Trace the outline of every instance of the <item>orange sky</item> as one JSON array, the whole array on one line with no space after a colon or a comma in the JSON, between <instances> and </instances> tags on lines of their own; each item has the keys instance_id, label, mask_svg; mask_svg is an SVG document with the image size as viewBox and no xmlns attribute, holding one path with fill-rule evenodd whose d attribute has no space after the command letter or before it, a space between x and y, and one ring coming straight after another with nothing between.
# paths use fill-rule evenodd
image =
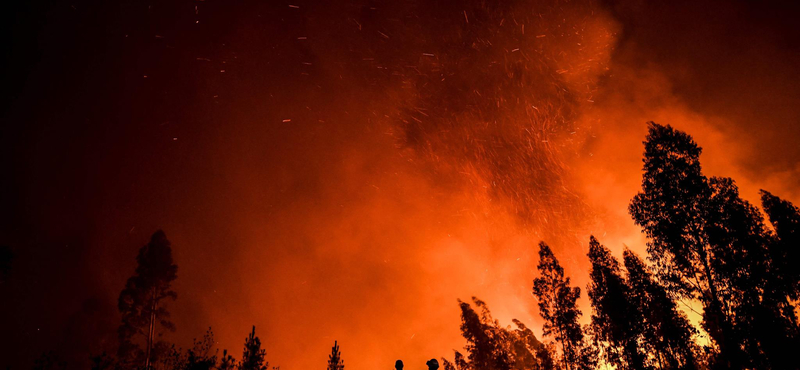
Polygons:
<instances>
[{"instance_id":1,"label":"orange sky","mask_svg":"<svg viewBox=\"0 0 800 370\"><path fill-rule=\"evenodd\" d=\"M586 296L588 235L593 234L619 258L625 245L644 256L644 238L627 214L627 204L640 187L642 149L647 120L670 125L690 133L704 149L701 159L707 176L733 176L744 198L756 202L761 188L800 203L799 97L797 44L772 11L741 3L655 5L645 1L597 2L520 1L482 14L481 3L395 2L380 4L364 0L330 4L294 3L230 9L209 0L161 28L154 26L136 54L124 48L107 74L120 77L120 89L92 89L94 96L129 94L99 107L120 113L86 117L73 101L78 94L67 94L69 125L88 121L84 134L62 141L64 128L43 125L30 128L31 145L22 145L19 206L24 222L50 225L46 239L60 248L76 228L84 236L80 271L58 269L83 291L52 318L68 317L67 329L35 319L21 321L29 339L40 326L64 343L78 335L69 326L94 321L113 329L94 348L108 348L113 341L114 301L133 268L135 254L155 229L162 228L172 242L178 270L178 300L170 305L179 332L167 337L185 346L211 326L220 345L238 357L251 325L256 325L271 364L287 369L322 368L335 339L339 342L348 369L388 369L400 358L410 370L462 348L457 299L481 298L504 325L516 317L541 335L541 321L531 295L538 241L548 241L582 294L584 321L591 315ZM203 32L188 28L214 21L215 16L230 22ZM99 297L102 316L80 302L88 296ZM77 172L58 161L62 156L76 162ZM61 111L40 120L56 125ZM65 182L58 169L70 168ZM48 156L34 153L51 147Z\"/></svg>"},{"instance_id":2,"label":"orange sky","mask_svg":"<svg viewBox=\"0 0 800 370\"><path fill-rule=\"evenodd\" d=\"M571 96L572 124L551 130L554 161L564 163L563 188L532 194L532 198L556 196L563 190L577 195L588 216L580 221L551 208L530 222L520 222L517 210L520 201L543 206L537 199L506 197L492 189L504 189L483 156L461 159L459 145L472 145L469 138L453 130L466 126L466 132L484 132L470 111L458 116L458 125L424 133L434 144L426 148L400 146L393 110L415 104L403 89L372 100L355 92L364 102L341 102L344 113L327 118L316 135L296 135L287 127L272 133L289 137L264 156L247 156L260 138L250 138L243 148L221 139L216 150L227 155L211 165L225 177L224 191L213 199L215 218L236 221L227 224L235 238L230 258L236 268L217 272L229 291L204 291L191 298L201 307L206 321L218 330L221 345L236 347L251 324L258 325L271 361L287 368L310 368L324 364L330 344L338 339L347 365L356 368L389 368L398 357L415 369L430 357L450 356L465 343L458 333L459 320L456 300L477 296L486 301L504 325L516 317L540 333L541 324L530 291L536 260L536 244L544 235L568 234L550 242L575 283L584 290L587 282L586 240L593 233L619 257L624 244L644 255L644 239L627 214L627 203L639 188L642 145L647 121L666 122L691 133L704 149L703 162L708 175L734 176L746 198L756 201L758 188L765 187L789 199L797 198L796 166L762 175L747 160L768 143L747 135L750 117L721 115L700 111L676 91L672 67L649 63L631 38L621 38L621 26L612 13L597 6L590 10L561 9L548 16L566 18L545 21L544 29L571 27L576 33L544 42L531 34L527 48L538 48ZM203 232L177 224L164 224L177 246L198 244ZM500 138L519 139L514 125L536 129L543 122L521 116L501 128ZM203 264L182 263L181 277L202 274L212 256ZM503 153L514 163L531 158L524 147L512 147ZM350 121L360 122L366 130L328 129ZM251 167L265 161L270 170L254 174ZM585 321L590 314L585 295L581 301ZM187 278L178 284L180 291L197 282ZM504 58L507 48L485 58ZM541 91L534 81L524 89ZM187 259L177 247L178 262ZM288 147L295 145L306 149L302 153ZM229 161L241 153L241 161Z\"/></svg>"}]
</instances>

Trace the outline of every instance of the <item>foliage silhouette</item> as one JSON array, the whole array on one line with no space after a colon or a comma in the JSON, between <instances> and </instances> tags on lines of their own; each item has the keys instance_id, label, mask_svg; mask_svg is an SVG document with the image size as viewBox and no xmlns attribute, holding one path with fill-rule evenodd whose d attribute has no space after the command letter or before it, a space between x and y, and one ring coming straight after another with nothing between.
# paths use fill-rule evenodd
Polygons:
<instances>
[{"instance_id":1,"label":"foliage silhouette","mask_svg":"<svg viewBox=\"0 0 800 370\"><path fill-rule=\"evenodd\" d=\"M585 340L583 330L577 320L582 314L577 305L577 300L580 296L580 287L570 287L570 278L565 276L564 271L549 246L542 241L539 245L539 262L537 266L540 274L533 282L533 294L537 301L540 315L544 319L543 332L545 336L551 335L561 346L561 357L564 368L568 370L591 369L597 364L597 353Z\"/></svg>"},{"instance_id":2,"label":"foliage silhouette","mask_svg":"<svg viewBox=\"0 0 800 370\"><path fill-rule=\"evenodd\" d=\"M772 259L775 263L776 284L781 286L780 289L787 292L792 300L798 300L800 291L800 270L796 267L800 265L800 209L791 203L776 196L762 189L761 194L762 205L775 232L770 250Z\"/></svg>"},{"instance_id":3,"label":"foliage silhouette","mask_svg":"<svg viewBox=\"0 0 800 370\"><path fill-rule=\"evenodd\" d=\"M137 259L137 267L135 273L127 282L119 297L118 304L119 311L122 315L122 322L118 330L119 342L118 357L122 367L132 367L136 364L144 362L144 368L149 369L151 362L156 360L167 351L168 347L165 342L160 341L156 342L157 325L171 331L175 330L174 324L169 319L169 314L164 303L168 299L174 300L177 296L176 292L171 289L171 283L177 278L177 268L172 259L171 245L164 232L159 230L153 234L149 243L140 249ZM143 351L136 340L141 337L145 339L145 350Z\"/></svg>"},{"instance_id":4,"label":"foliage silhouette","mask_svg":"<svg viewBox=\"0 0 800 370\"><path fill-rule=\"evenodd\" d=\"M339 349L338 342L335 341L333 348L332 346L332 351L329 357L327 370L343 370L345 366L343 361L341 357L341 353Z\"/></svg>"},{"instance_id":5,"label":"foliage silhouette","mask_svg":"<svg viewBox=\"0 0 800 370\"><path fill-rule=\"evenodd\" d=\"M646 354L639 345L639 340L643 331L643 313L637 305L632 304L631 295L631 289L622 274L617 260L613 257L608 249L602 246L592 235L588 254L592 266L588 291L593 309L592 320L592 329L596 341L601 342L606 361L620 369L646 369Z\"/></svg>"},{"instance_id":6,"label":"foliage silhouette","mask_svg":"<svg viewBox=\"0 0 800 370\"><path fill-rule=\"evenodd\" d=\"M663 369L697 369L697 363L692 335L696 332L683 313L678 310L676 302L671 298L665 288L658 283L647 269L646 264L635 253L626 249L623 253L628 285L630 289L628 297L630 304L635 305L642 321L641 341L644 352L649 353L649 367Z\"/></svg>"},{"instance_id":7,"label":"foliage silhouette","mask_svg":"<svg viewBox=\"0 0 800 370\"><path fill-rule=\"evenodd\" d=\"M754 368L797 368L785 349L797 344L797 323L786 285L780 283L781 262L775 262L776 244L764 225L758 210L740 197L735 183L729 178L705 178L698 159L702 149L686 133L651 122L645 145L642 191L633 198L629 210L636 223L642 226L649 239L648 251L659 277L670 293L678 297L699 300L703 306L703 327L720 350L712 361L712 367L735 369Z\"/></svg>"},{"instance_id":8,"label":"foliage silhouette","mask_svg":"<svg viewBox=\"0 0 800 370\"><path fill-rule=\"evenodd\" d=\"M465 355L456 350L452 361L441 358L443 370L581 370L598 368L600 353L604 364L621 370L776 369L800 369L793 350L800 347L800 326L795 305L800 295L800 208L762 189L761 202L768 224L759 209L742 198L733 179L704 176L699 159L702 150L687 133L651 122L645 144L642 190L630 201L629 212L648 238L647 249L651 266L627 248L623 253L624 270L609 249L590 236L588 256L591 266L587 291L592 308L591 325L582 328L579 322L582 313L577 304L581 291L573 285L549 246L542 241L539 245L538 277L534 278L532 291L543 320L543 337L553 340L543 344L525 324L513 319L514 327L501 327L484 302L474 297L471 303L458 301L461 314L460 331L466 340ZM267 370L266 352L253 327L245 341L241 362L224 351L219 358L211 328L186 351L159 339L161 330L175 330L165 303L178 297L170 286L177 276L177 265L173 262L171 244L160 229L138 253L135 274L129 278L117 301L123 321L118 329L119 347L115 357L105 353L91 358L92 370ZM711 342L702 349L695 341L698 333L677 304L702 305L702 326ZM34 363L34 369L54 369L68 366L53 352L46 352ZM327 370L345 369L336 340L328 357ZM13 256L8 247L0 247L0 279L6 278ZM439 360L427 361L428 369L439 369ZM396 370L403 370L402 360L395 363Z\"/></svg>"},{"instance_id":9,"label":"foliage silhouette","mask_svg":"<svg viewBox=\"0 0 800 370\"><path fill-rule=\"evenodd\" d=\"M268 370L268 362L265 361L266 354L266 350L261 348L261 341L255 334L255 326L253 326L252 330L248 337L246 338L243 356L238 368L240 370Z\"/></svg>"},{"instance_id":10,"label":"foliage silhouette","mask_svg":"<svg viewBox=\"0 0 800 370\"><path fill-rule=\"evenodd\" d=\"M467 357L456 350L453 362L443 358L442 365L443 369L474 370L486 369L499 370L522 369L547 370L555 369L549 348L538 340L530 329L518 320L513 321L518 328L514 329L501 327L498 321L493 318L485 302L473 297L474 308L468 303L459 301L462 319L461 330L467 342L466 348Z\"/></svg>"},{"instance_id":11,"label":"foliage silhouette","mask_svg":"<svg viewBox=\"0 0 800 370\"><path fill-rule=\"evenodd\" d=\"M223 350L223 354L220 360L218 367L219 370L235 370L238 366L237 362L233 356L229 354L227 350Z\"/></svg>"}]
</instances>

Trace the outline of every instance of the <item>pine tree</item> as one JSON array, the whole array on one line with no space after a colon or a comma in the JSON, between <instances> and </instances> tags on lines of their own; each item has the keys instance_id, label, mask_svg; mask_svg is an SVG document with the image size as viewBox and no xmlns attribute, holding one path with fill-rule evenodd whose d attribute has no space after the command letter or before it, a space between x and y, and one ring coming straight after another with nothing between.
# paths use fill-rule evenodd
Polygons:
<instances>
[{"instance_id":1,"label":"pine tree","mask_svg":"<svg viewBox=\"0 0 800 370\"><path fill-rule=\"evenodd\" d=\"M642 332L642 314L640 307L630 304L630 289L621 273L618 261L611 255L610 251L599 243L592 235L588 255L592 265L588 293L593 309L592 322L594 337L604 343L604 351L607 362L614 365L619 369L646 369L646 355L641 351L638 342Z\"/></svg>"},{"instance_id":2,"label":"pine tree","mask_svg":"<svg viewBox=\"0 0 800 370\"><path fill-rule=\"evenodd\" d=\"M680 369L690 370L697 368L692 337L695 331L684 315L678 310L675 302L669 295L665 288L659 284L648 271L644 262L635 254L631 251L626 249L623 254L625 268L627 272L627 281L630 289L628 296L629 302L637 308L641 315L642 325L642 340L643 350L653 355L649 358L649 366L661 369L675 370Z\"/></svg>"},{"instance_id":3,"label":"pine tree","mask_svg":"<svg viewBox=\"0 0 800 370\"><path fill-rule=\"evenodd\" d=\"M140 249L137 259L138 264L134 276L128 279L126 286L119 295L118 307L122 315L122 323L118 329L119 341L118 357L123 366L129 367L140 361L144 363L144 368L148 370L153 362L158 356L159 350L166 347L165 343L156 341L157 325L174 332L174 325L169 320L169 314L164 303L168 298L173 300L178 296L171 288L171 283L177 278L177 266L173 263L170 243L163 231L159 230L153 234L149 243ZM140 336L144 337L146 351L142 351L135 339Z\"/></svg>"},{"instance_id":4,"label":"pine tree","mask_svg":"<svg viewBox=\"0 0 800 370\"><path fill-rule=\"evenodd\" d=\"M221 358L219 363L218 370L233 370L238 367L237 362L233 356L229 354L227 350L223 350L223 354Z\"/></svg>"},{"instance_id":5,"label":"pine tree","mask_svg":"<svg viewBox=\"0 0 800 370\"><path fill-rule=\"evenodd\" d=\"M343 370L345 366L343 361L341 358L341 353L339 350L338 342L336 340L332 348L332 352L329 356L328 365L327 370Z\"/></svg>"},{"instance_id":6,"label":"pine tree","mask_svg":"<svg viewBox=\"0 0 800 370\"><path fill-rule=\"evenodd\" d=\"M239 365L239 370L268 370L268 364L265 360L266 353L265 349L261 349L261 341L255 334L255 326L253 326L252 331L246 339L242 359Z\"/></svg>"},{"instance_id":7,"label":"pine tree","mask_svg":"<svg viewBox=\"0 0 800 370\"><path fill-rule=\"evenodd\" d=\"M547 244L542 241L539 245L539 262L537 267L541 275L533 281L533 294L537 299L540 314L544 320L543 331L545 336L552 336L561 345L562 361L566 370L575 370L587 368L593 368L596 362L596 355L585 341L583 331L578 320L582 313L577 307L576 302L580 295L580 288L570 286L570 277L565 277L563 269Z\"/></svg>"}]
</instances>

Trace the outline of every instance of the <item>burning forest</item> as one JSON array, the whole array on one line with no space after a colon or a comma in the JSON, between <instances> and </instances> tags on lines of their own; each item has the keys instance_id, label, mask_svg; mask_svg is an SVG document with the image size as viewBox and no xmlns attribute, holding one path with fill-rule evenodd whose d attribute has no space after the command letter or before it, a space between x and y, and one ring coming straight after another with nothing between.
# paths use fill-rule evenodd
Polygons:
<instances>
[{"instance_id":1,"label":"burning forest","mask_svg":"<svg viewBox=\"0 0 800 370\"><path fill-rule=\"evenodd\" d=\"M800 369L792 349L800 348L800 145L800 36L794 4L775 1L644 2L639 0L387 1L260 1L180 0L160 2L84 0L16 3L6 10L1 146L3 223L0 229L0 368L138 370L392 369L399 370Z\"/></svg>"}]
</instances>

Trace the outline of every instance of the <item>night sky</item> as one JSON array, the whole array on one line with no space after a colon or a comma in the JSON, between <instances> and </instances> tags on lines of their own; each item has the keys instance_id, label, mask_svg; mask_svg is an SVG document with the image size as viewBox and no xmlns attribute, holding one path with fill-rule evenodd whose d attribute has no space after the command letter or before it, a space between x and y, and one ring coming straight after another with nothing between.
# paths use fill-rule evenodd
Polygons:
<instances>
[{"instance_id":1,"label":"night sky","mask_svg":"<svg viewBox=\"0 0 800 370\"><path fill-rule=\"evenodd\" d=\"M800 42L799 11L786 2L725 1L656 3L641 0L597 2L517 1L482 7L479 1L204 1L129 1L15 2L2 10L4 42L0 140L0 242L15 254L7 280L0 283L0 367L28 368L38 354L51 349L75 368L86 365L90 353L114 350L118 325L117 296L135 267L135 255L155 230L163 229L171 241L178 269L177 300L169 306L178 329L167 338L185 347L211 326L221 347L237 355L251 325L256 325L271 363L286 369L323 367L333 340L339 340L348 368L389 368L397 358L420 364L462 347L456 298L482 297L502 322L516 317L542 333L530 291L537 241L550 240L579 285L586 285L585 241L592 232L617 253L624 245L643 251L643 238L626 213L627 203L639 188L644 123L652 120L688 131L704 149L704 171L736 179L746 199L755 200L760 187L800 204ZM514 100L521 96L535 111Z\"/></svg>"}]
</instances>

